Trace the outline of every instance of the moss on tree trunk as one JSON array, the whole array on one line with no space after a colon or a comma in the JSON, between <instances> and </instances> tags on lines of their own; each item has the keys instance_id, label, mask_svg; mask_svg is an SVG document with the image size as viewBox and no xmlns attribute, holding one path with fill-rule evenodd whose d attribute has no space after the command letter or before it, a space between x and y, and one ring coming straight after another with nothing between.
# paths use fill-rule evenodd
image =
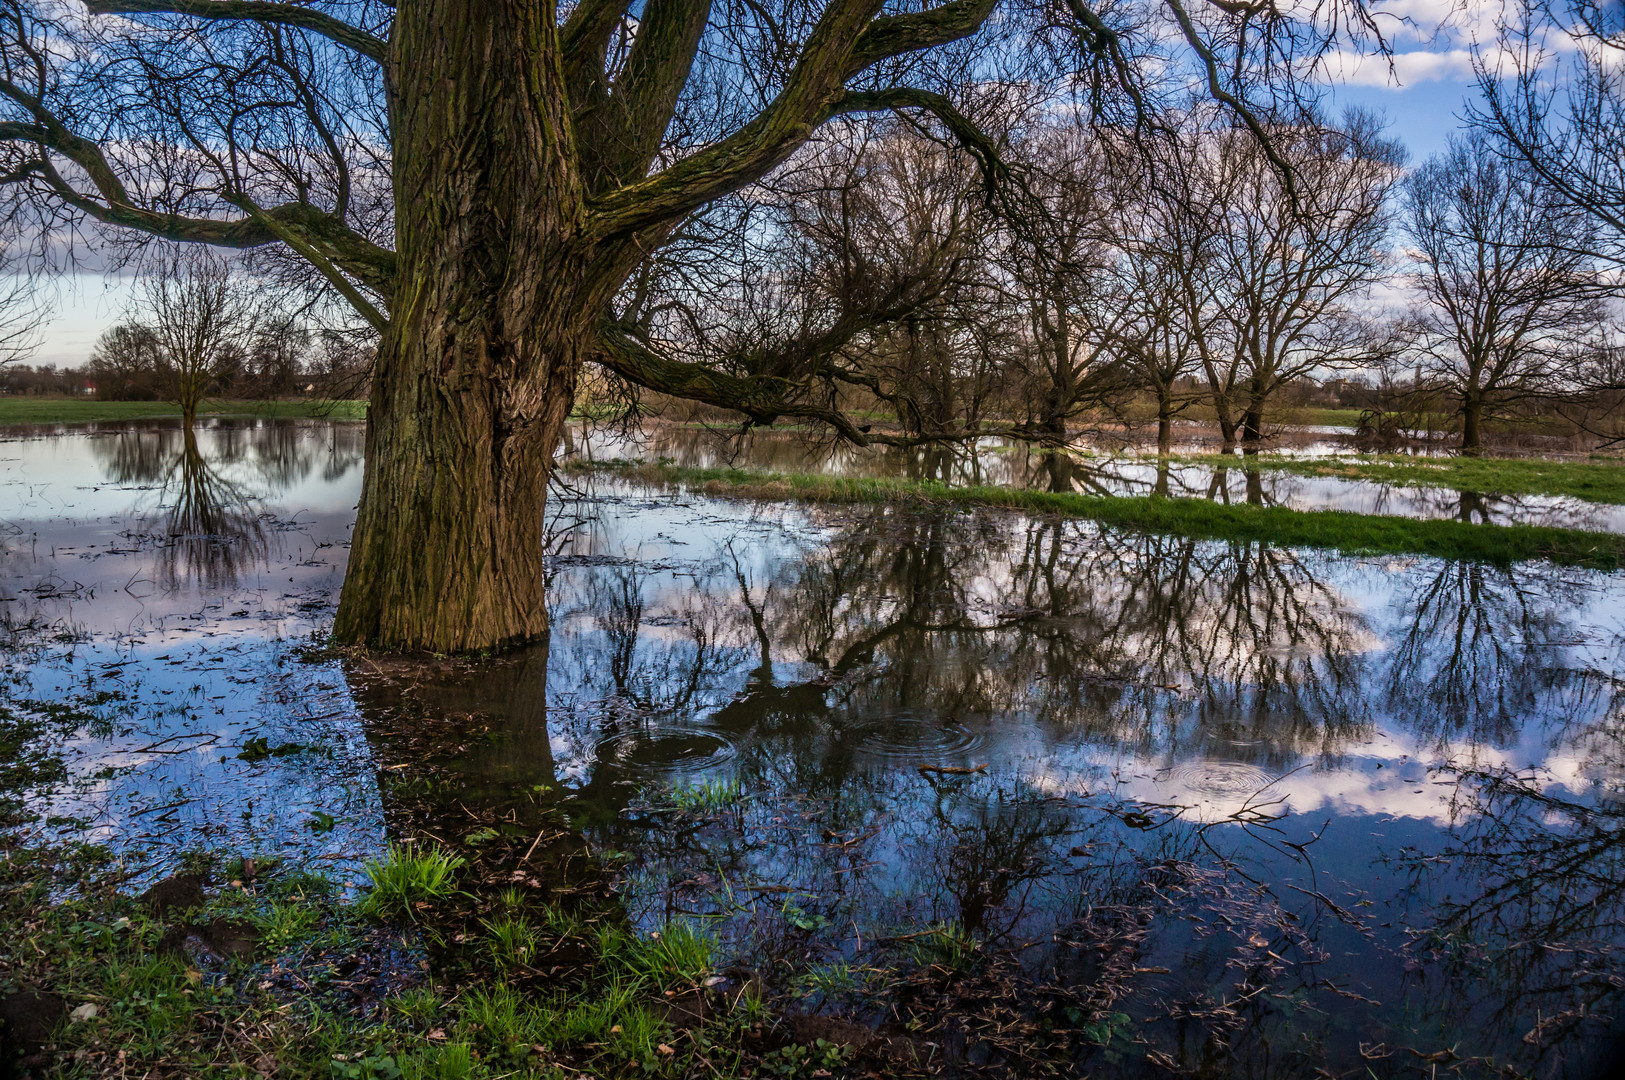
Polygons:
<instances>
[{"instance_id":1,"label":"moss on tree trunk","mask_svg":"<svg viewBox=\"0 0 1625 1080\"><path fill-rule=\"evenodd\" d=\"M381 341L369 414L365 480L335 632L336 639L384 648L455 652L497 648L545 634L544 507L552 458L572 404L578 371L616 271L597 273L615 256L596 251L581 238L585 198L575 169L566 94L550 82L553 31L541 5L464 1L399 7L393 44L402 78L392 101L399 271L389 327Z\"/></svg>"}]
</instances>

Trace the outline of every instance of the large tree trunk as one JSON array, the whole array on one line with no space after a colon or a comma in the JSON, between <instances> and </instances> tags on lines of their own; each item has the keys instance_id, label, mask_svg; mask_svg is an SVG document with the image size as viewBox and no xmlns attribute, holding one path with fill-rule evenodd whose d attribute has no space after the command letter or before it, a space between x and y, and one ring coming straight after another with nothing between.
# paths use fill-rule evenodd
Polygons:
<instances>
[{"instance_id":1,"label":"large tree trunk","mask_svg":"<svg viewBox=\"0 0 1625 1080\"><path fill-rule=\"evenodd\" d=\"M1244 442L1254 443L1262 440L1263 414L1261 405L1255 404L1249 408L1244 415L1242 427L1242 438Z\"/></svg>"},{"instance_id":2,"label":"large tree trunk","mask_svg":"<svg viewBox=\"0 0 1625 1080\"><path fill-rule=\"evenodd\" d=\"M1216 394L1213 401L1217 422L1220 428L1222 444L1227 448L1233 446L1237 441L1239 427L1229 400Z\"/></svg>"},{"instance_id":3,"label":"large tree trunk","mask_svg":"<svg viewBox=\"0 0 1625 1080\"><path fill-rule=\"evenodd\" d=\"M1071 493L1074 489L1074 462L1071 454L1061 450L1053 450L1046 453L1046 470L1048 474L1048 490L1055 493Z\"/></svg>"},{"instance_id":4,"label":"large tree trunk","mask_svg":"<svg viewBox=\"0 0 1625 1080\"><path fill-rule=\"evenodd\" d=\"M1052 354L1052 379L1048 395L1045 425L1048 435L1058 443L1064 443L1067 436L1067 421L1077 395L1077 376L1073 368L1069 337L1069 326L1064 307L1057 302L1054 335L1050 343Z\"/></svg>"},{"instance_id":5,"label":"large tree trunk","mask_svg":"<svg viewBox=\"0 0 1625 1080\"><path fill-rule=\"evenodd\" d=\"M398 284L374 373L364 485L334 637L382 648L461 652L504 647L545 634L544 505L552 457L572 405L577 371L616 276L578 237L584 199L568 145L570 123L562 87L550 86L556 67L544 54L553 43L541 5L451 1L400 6L392 44L400 77L393 104Z\"/></svg>"},{"instance_id":6,"label":"large tree trunk","mask_svg":"<svg viewBox=\"0 0 1625 1080\"><path fill-rule=\"evenodd\" d=\"M1475 453L1482 447L1482 426L1483 404L1482 399L1472 395L1464 397L1462 408L1462 450L1469 453Z\"/></svg>"}]
</instances>

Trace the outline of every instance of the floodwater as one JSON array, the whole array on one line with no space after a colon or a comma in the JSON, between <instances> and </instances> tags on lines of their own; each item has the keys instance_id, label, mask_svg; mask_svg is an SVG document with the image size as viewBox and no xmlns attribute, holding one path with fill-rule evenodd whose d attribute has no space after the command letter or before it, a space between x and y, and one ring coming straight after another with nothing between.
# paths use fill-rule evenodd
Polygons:
<instances>
[{"instance_id":1,"label":"floodwater","mask_svg":"<svg viewBox=\"0 0 1625 1080\"><path fill-rule=\"evenodd\" d=\"M324 651L360 479L361 427L344 423L220 421L188 438L174 428L111 429L0 442L0 700L40 764L0 806L26 829L110 843L145 877L161 875L186 848L277 854L346 876L406 826L391 778L412 766L399 735L424 720L476 717L478 733L432 750L469 804L538 791L561 802L642 928L695 920L719 940L724 961L759 973L783 1006L930 1037L949 1061L1001 1061L1054 1044L1055 1073L1193 1071L1259 1076L1478 1074L1601 1076L1620 1048L1625 935L1625 576L1529 563L1507 569L1426 559L1361 559L1162 537L1004 512L745 504L589 476L556 502L550 643L494 663L452 665L397 692L380 693L377 663ZM953 998L928 996L909 971L956 965L955 941L977 951Z\"/></svg>"},{"instance_id":2,"label":"floodwater","mask_svg":"<svg viewBox=\"0 0 1625 1080\"><path fill-rule=\"evenodd\" d=\"M568 450L588 461L640 460L703 468L732 467L845 476L892 476L964 486L985 484L1112 495L1163 495L1272 506L1500 524L1525 524L1625 533L1625 507L1598 504L1567 496L1499 494L1328 477L1307 477L1248 466L1248 458L1237 454L1234 467L1171 463L1144 445L1116 432L1078 436L1079 455L1057 455L992 438L957 448L862 448L810 441L804 434L758 430L741 440L722 429L669 425L629 435L606 429L569 443ZM1326 458L1355 451L1350 429L1291 428L1270 441L1269 452L1279 456ZM1208 425L1180 424L1172 451L1176 455L1217 454L1216 434Z\"/></svg>"}]
</instances>

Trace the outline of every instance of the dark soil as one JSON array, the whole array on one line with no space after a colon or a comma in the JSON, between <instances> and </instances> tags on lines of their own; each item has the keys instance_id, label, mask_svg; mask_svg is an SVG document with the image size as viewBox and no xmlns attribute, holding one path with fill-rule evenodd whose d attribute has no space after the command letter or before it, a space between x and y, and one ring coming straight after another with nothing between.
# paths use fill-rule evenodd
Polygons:
<instances>
[{"instance_id":1,"label":"dark soil","mask_svg":"<svg viewBox=\"0 0 1625 1080\"><path fill-rule=\"evenodd\" d=\"M227 919L215 919L206 924L177 926L169 929L158 943L158 951L182 955L201 953L211 961L244 960L253 958L258 942L258 933L251 924Z\"/></svg>"},{"instance_id":2,"label":"dark soil","mask_svg":"<svg viewBox=\"0 0 1625 1080\"><path fill-rule=\"evenodd\" d=\"M157 918L167 918L171 912L181 912L201 907L206 903L203 891L204 879L201 874L177 874L160 880L139 897L139 902Z\"/></svg>"},{"instance_id":3,"label":"dark soil","mask_svg":"<svg viewBox=\"0 0 1625 1080\"><path fill-rule=\"evenodd\" d=\"M41 1051L65 1017L66 1005L58 995L48 992L26 990L0 996L0 1080L7 1080L22 1075L22 1066Z\"/></svg>"}]
</instances>

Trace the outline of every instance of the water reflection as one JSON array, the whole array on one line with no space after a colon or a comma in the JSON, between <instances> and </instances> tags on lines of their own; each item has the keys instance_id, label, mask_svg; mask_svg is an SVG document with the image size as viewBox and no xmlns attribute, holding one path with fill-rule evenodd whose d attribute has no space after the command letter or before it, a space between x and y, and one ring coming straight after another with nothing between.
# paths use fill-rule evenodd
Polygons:
<instances>
[{"instance_id":1,"label":"water reflection","mask_svg":"<svg viewBox=\"0 0 1625 1080\"><path fill-rule=\"evenodd\" d=\"M1106 495L1161 495L1307 510L1324 509L1436 519L1449 518L1496 524L1523 523L1625 533L1625 508L1554 496L1515 496L1407 486L1332 477L1303 477L1255 466L1242 454L1233 465L1192 465L1144 454L1125 455L1121 438L1086 440L1078 452L1054 452L992 439L950 448L857 448L817 441L797 433L757 430L746 436L692 427L658 426L642 433L594 432L571 439L569 453L590 460L629 458L670 462L680 466L725 467L852 476L899 477L958 486L993 485ZM1317 437L1281 440L1273 449L1310 457L1349 451L1350 443ZM1180 453L1211 453L1217 448L1196 442L1175 449Z\"/></svg>"},{"instance_id":2,"label":"water reflection","mask_svg":"<svg viewBox=\"0 0 1625 1080\"><path fill-rule=\"evenodd\" d=\"M172 591L192 583L208 590L231 589L248 566L262 564L267 557L268 532L260 504L245 488L231 482L205 458L192 428L185 428L178 449L157 477L158 508L142 520L139 529L156 543L160 587ZM153 464L132 454L124 454L119 464Z\"/></svg>"},{"instance_id":3,"label":"water reflection","mask_svg":"<svg viewBox=\"0 0 1625 1080\"><path fill-rule=\"evenodd\" d=\"M1605 710L1615 690L1611 679L1572 664L1566 649L1584 635L1572 618L1585 601L1584 581L1550 570L1500 568L1474 563L1441 563L1415 574L1402 599L1401 626L1384 678L1394 713L1413 718L1410 728L1421 741L1442 749L1458 742L1487 749L1502 749L1518 738L1530 717L1592 717Z\"/></svg>"},{"instance_id":4,"label":"water reflection","mask_svg":"<svg viewBox=\"0 0 1625 1080\"><path fill-rule=\"evenodd\" d=\"M1371 868L1396 855L1389 834L1425 853L1492 849L1499 841L1460 828L1470 818L1432 769L1484 760L1542 762L1577 792L1593 791L1601 746L1617 757L1617 589L1598 575L1535 565L1511 569L1423 560L1348 561L1245 544L1144 536L1079 522L867 508L824 517L817 534L788 540L771 514L738 523L723 542L696 507L696 527L627 536L624 519L583 534L560 562L551 678L557 770L574 783L597 844L631 852L626 900L645 921L698 912L755 964L793 947L823 963L883 963L872 941L942 919L1027 950L1032 1000L1059 992L1049 980L1087 978L1181 1068L1244 1068L1267 1076L1365 1060L1359 1048L1386 1041L1394 1069L1449 1045L1468 1055L1520 1055L1540 1017L1516 979L1475 983L1460 1008L1446 1016L1426 1006L1436 986L1464 978L1418 929L1457 918L1434 900L1473 885L1452 866L1426 892L1396 888ZM699 777L727 777L750 796L736 814L676 843L645 815L661 789L692 783L667 760L621 753L631 732L650 748L710 736ZM1569 1034L1558 1075L1584 1075L1597 1061L1585 1044L1607 1028L1597 1000ZM1306 1053L1301 1015L1283 1000L1339 1018ZM1625 986L1625 970L1601 951L1596 985ZM1123 965L1130 972L1166 969L1100 990ZM742 888L770 889L746 903L725 899Z\"/></svg>"},{"instance_id":5,"label":"water reflection","mask_svg":"<svg viewBox=\"0 0 1625 1080\"><path fill-rule=\"evenodd\" d=\"M1243 745L1262 768L1279 767L1307 750L1321 754L1368 733L1363 663L1374 642L1363 615L1318 576L1318 562L1263 545L1210 543L1110 530L1072 521L902 514L882 509L863 511L799 559L753 569L731 544L680 594L647 565L587 566L565 580L556 606L560 625L575 631L566 659L581 697L614 703L618 713L655 721L711 708L711 726L745 732L784 711L819 714L848 733L886 720L905 743L910 724L951 722L978 726L1018 713L1026 723L1130 750L1156 746L1175 754ZM969 747L923 741L912 764L938 753L962 757Z\"/></svg>"},{"instance_id":6,"label":"water reflection","mask_svg":"<svg viewBox=\"0 0 1625 1080\"><path fill-rule=\"evenodd\" d=\"M364 452L364 428L358 424L313 424L294 421L260 421L241 423L219 420L193 428L165 425L127 427L87 440L107 482L125 486L157 483L169 473L174 462L191 450L207 459L209 467L218 472L234 472L236 484L260 498L275 497L314 477L333 484L361 465Z\"/></svg>"},{"instance_id":7,"label":"water reflection","mask_svg":"<svg viewBox=\"0 0 1625 1080\"><path fill-rule=\"evenodd\" d=\"M1398 861L1418 896L1443 887L1449 892L1432 910L1419 912L1417 935L1423 950L1440 965L1433 988L1441 1010L1462 1017L1484 1012L1519 1035L1545 1073L1562 1074L1567 1059L1581 1057L1575 1042L1596 1030L1595 1017L1617 1011L1622 974L1615 953L1625 930L1625 808L1612 799L1600 805L1580 798L1535 770L1496 768L1463 770L1457 774L1457 827L1441 852L1406 852ZM1602 1061L1618 1061L1625 1039L1617 1026L1597 1046Z\"/></svg>"},{"instance_id":8,"label":"water reflection","mask_svg":"<svg viewBox=\"0 0 1625 1080\"><path fill-rule=\"evenodd\" d=\"M207 591L232 590L248 570L267 566L279 523L268 507L269 501L318 473L325 483L340 479L361 464L363 445L357 426L331 426L319 433L302 424L267 422L244 425L221 423L201 432L192 427L128 428L90 443L107 482L123 487L152 489L154 506L135 511L128 536L136 543L153 549L158 586L170 592L193 585Z\"/></svg>"},{"instance_id":9,"label":"water reflection","mask_svg":"<svg viewBox=\"0 0 1625 1080\"><path fill-rule=\"evenodd\" d=\"M299 520L252 585L229 595L200 571L180 596L145 597L142 617L185 624L132 633L129 613L20 673L18 693L43 701L118 686L116 734L80 737L85 775L116 810L96 818L99 837L151 846L286 847L353 864L387 837L443 839L502 882L603 900L612 874L628 915L648 930L668 918L703 919L730 957L766 978L784 1006L912 1029L960 1059L1021 1074L1158 1073L1162 1066L1217 1075L1400 1074L1449 1049L1469 1073L1490 1057L1524 1073L1580 1077L1604 1059L1625 982L1617 814L1625 789L1625 699L1618 694L1625 630L1625 577L1533 564L1507 569L1423 559L1350 559L1242 543L1198 542L1010 513L753 505L590 478L560 516L582 522L553 559L552 641L490 662L310 656L299 650L332 612L357 477L328 427L273 433L200 431L194 450L224 483ZM49 574L76 587L76 620L126 602L132 509L179 506L190 452L182 434L134 432L43 447L38 453L96 453L100 487L15 483L0 494L30 508L5 568L7 597ZM949 947L925 929L943 922L974 941L979 962L946 984L930 973ZM308 748L258 765L234 756L252 736ZM48 499L104 508L112 527L79 508L48 523ZM175 530L217 536L210 518L191 514ZM343 819L329 835L306 827L316 809ZM699 808L677 800L705 784L721 794ZM1229 476L1229 497L1248 498L1246 476Z\"/></svg>"}]
</instances>

